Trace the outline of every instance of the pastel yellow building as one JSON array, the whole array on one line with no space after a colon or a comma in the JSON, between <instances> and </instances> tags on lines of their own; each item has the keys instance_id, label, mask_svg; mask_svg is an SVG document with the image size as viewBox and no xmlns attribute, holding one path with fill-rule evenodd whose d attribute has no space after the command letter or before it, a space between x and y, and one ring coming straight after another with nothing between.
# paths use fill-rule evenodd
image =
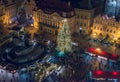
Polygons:
<instances>
[{"instance_id":1,"label":"pastel yellow building","mask_svg":"<svg viewBox=\"0 0 120 82\"><path fill-rule=\"evenodd\" d=\"M68 21L71 32L74 32L76 30L75 27L75 14L74 10L71 6L70 3L67 3L55 0L57 1L55 2L54 2L51 0L44 0L43 2L42 0L38 7L35 8L34 11L33 15L34 19L34 26L35 28L39 28L41 34L42 33L43 33L45 37L45 34L48 34L47 37L52 36L53 39L53 35L55 37L54 40L58 39L56 38L60 27L61 25L61 23L63 19L67 19ZM61 5L63 6L60 6Z\"/></svg>"},{"instance_id":2,"label":"pastel yellow building","mask_svg":"<svg viewBox=\"0 0 120 82\"><path fill-rule=\"evenodd\" d=\"M5 12L4 5L1 0L0 5L0 21L2 21L3 22L5 14L4 12Z\"/></svg>"},{"instance_id":3,"label":"pastel yellow building","mask_svg":"<svg viewBox=\"0 0 120 82\"><path fill-rule=\"evenodd\" d=\"M76 19L76 24L75 24L79 32L79 28L82 28L83 29L83 33L87 31L87 29L88 31L91 26L92 26L94 17L94 9L89 9L91 10L85 9L81 9L75 8L75 12L76 16L75 21Z\"/></svg>"},{"instance_id":4,"label":"pastel yellow building","mask_svg":"<svg viewBox=\"0 0 120 82\"><path fill-rule=\"evenodd\" d=\"M59 0L40 0L37 4L35 0L29 0L31 1L25 0L25 5L24 5L26 13L26 16L32 16L34 20L34 27L37 28L39 33L42 34L48 38L52 39L52 40L56 41L59 30L62 25L62 21L63 19L67 19L70 28L71 34L71 35L77 32L78 34L82 28L82 33L86 33L90 31L92 31L92 37L97 37L101 34L104 36L109 35L110 37L111 38L115 40L119 38L120 38L120 22L118 22L113 18L108 18L110 19L104 18L105 17L98 15L100 16L94 16L100 13L96 13L101 7L99 9L99 7L87 9L74 8L72 7L70 2L63 2ZM0 1L0 21L4 21L2 22L6 24L6 25L10 23L11 22L10 19L15 16L18 15L17 9L19 9L20 8L17 8L17 4L19 3L12 0L8 0L8 3L6 4L1 0Z\"/></svg>"},{"instance_id":5,"label":"pastel yellow building","mask_svg":"<svg viewBox=\"0 0 120 82\"><path fill-rule=\"evenodd\" d=\"M109 17L98 15L100 16L95 17L94 20L93 26L91 28L92 32L92 36L94 37L98 37L100 33L101 34L104 36L109 35L109 37L113 39L114 40L118 39L119 37L120 39L120 22L116 21L116 19L114 18L107 18Z\"/></svg>"},{"instance_id":6,"label":"pastel yellow building","mask_svg":"<svg viewBox=\"0 0 120 82\"><path fill-rule=\"evenodd\" d=\"M11 18L14 16L15 16L16 12L16 3L14 1L10 0L8 0L8 3L6 4L1 0L0 1L0 16L1 14L0 19L1 21L2 19L3 23L8 24L9 23Z\"/></svg>"}]
</instances>

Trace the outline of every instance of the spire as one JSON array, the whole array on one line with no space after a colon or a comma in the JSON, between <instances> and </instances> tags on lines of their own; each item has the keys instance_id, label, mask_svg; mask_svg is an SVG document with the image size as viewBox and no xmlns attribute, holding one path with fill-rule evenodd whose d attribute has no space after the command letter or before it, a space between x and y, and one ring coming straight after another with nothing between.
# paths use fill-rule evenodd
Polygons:
<instances>
[{"instance_id":1,"label":"spire","mask_svg":"<svg viewBox=\"0 0 120 82\"><path fill-rule=\"evenodd\" d=\"M116 3L116 12L115 10L116 17L120 17L120 0L117 0Z\"/></svg>"},{"instance_id":2,"label":"spire","mask_svg":"<svg viewBox=\"0 0 120 82\"><path fill-rule=\"evenodd\" d=\"M106 0L105 13L106 14L109 16L115 16L116 6L117 3L116 0L112 1L110 0Z\"/></svg>"},{"instance_id":3,"label":"spire","mask_svg":"<svg viewBox=\"0 0 120 82\"><path fill-rule=\"evenodd\" d=\"M68 5L71 6L71 2L69 0Z\"/></svg>"},{"instance_id":4,"label":"spire","mask_svg":"<svg viewBox=\"0 0 120 82\"><path fill-rule=\"evenodd\" d=\"M91 0L88 0L88 9L91 9L92 7Z\"/></svg>"}]
</instances>

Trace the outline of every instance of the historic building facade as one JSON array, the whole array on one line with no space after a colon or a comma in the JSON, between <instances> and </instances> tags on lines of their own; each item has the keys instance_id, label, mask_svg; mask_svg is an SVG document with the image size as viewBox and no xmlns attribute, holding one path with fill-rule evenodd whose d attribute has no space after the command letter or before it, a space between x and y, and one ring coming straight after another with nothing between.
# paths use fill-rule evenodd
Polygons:
<instances>
[{"instance_id":1,"label":"historic building facade","mask_svg":"<svg viewBox=\"0 0 120 82\"><path fill-rule=\"evenodd\" d=\"M82 32L86 32L89 28L90 30L91 25L92 27L94 16L94 9L87 10L83 9L80 9L76 8L75 11L76 16L75 17L76 22L75 23L77 30L78 28L77 32L80 32L78 31L82 30Z\"/></svg>"},{"instance_id":2,"label":"historic building facade","mask_svg":"<svg viewBox=\"0 0 120 82\"><path fill-rule=\"evenodd\" d=\"M0 19L1 21L2 19L3 23L8 24L10 22L10 18L11 18L16 15L16 5L15 1L11 0L7 0L9 1L6 3L5 3L1 0L0 1Z\"/></svg>"},{"instance_id":3,"label":"historic building facade","mask_svg":"<svg viewBox=\"0 0 120 82\"><path fill-rule=\"evenodd\" d=\"M36 6L35 0L29 0L31 1L26 0L25 3L25 11L28 13L26 14L33 15L33 10Z\"/></svg>"},{"instance_id":4,"label":"historic building facade","mask_svg":"<svg viewBox=\"0 0 120 82\"><path fill-rule=\"evenodd\" d=\"M1 10L0 15L0 21L3 22L5 13L4 3L3 5L2 1L0 1L0 12Z\"/></svg>"},{"instance_id":5,"label":"historic building facade","mask_svg":"<svg viewBox=\"0 0 120 82\"><path fill-rule=\"evenodd\" d=\"M104 16L98 15L100 16L95 17L94 20L93 26L91 27L92 33L92 37L98 38L97 37L101 34L104 38L104 36L109 35L109 37L113 39L114 40L118 39L119 37L120 39L120 22L117 22L115 18L107 18Z\"/></svg>"},{"instance_id":6,"label":"historic building facade","mask_svg":"<svg viewBox=\"0 0 120 82\"><path fill-rule=\"evenodd\" d=\"M31 1L25 0L25 10L27 14L31 14L33 16L34 22L34 27L38 29L40 33L46 35L46 37L49 37L54 39L52 40L56 40L59 30L62 25L62 20L67 18L69 26L71 31L71 33L80 32L80 30L83 30L83 33L88 32L91 28L93 35L99 35L100 33L104 35L108 35L113 38L118 38L120 34L119 33L119 22L117 22L114 18L108 19L103 19L103 17L99 16L95 17L96 15L96 11L98 11L101 7L100 8L82 9L78 8L74 8L72 7L70 2L64 2L57 0L40 0L40 1L36 3L35 0L29 0ZM12 0L9 0L9 4L6 4L1 1L3 0L0 0L0 20L4 21L2 22L7 24L9 23L11 18L15 16L17 14L16 7L16 2ZM107 0L106 6L109 6L105 9L110 9L108 7L111 7L111 5L115 6L117 3L115 2L116 0L112 0L114 1L111 3ZM119 12L119 5L117 5L117 9ZM106 11L110 12L108 10L105 11L108 12ZM115 11L111 12L114 13L114 12ZM118 0L116 1L120 1ZM40 5L37 5L38 4ZM63 6L60 6L61 5Z\"/></svg>"},{"instance_id":7,"label":"historic building facade","mask_svg":"<svg viewBox=\"0 0 120 82\"><path fill-rule=\"evenodd\" d=\"M55 37L54 40L58 39L56 38L62 23L63 18L64 19L67 19L68 21L68 22L71 32L74 32L76 30L75 27L75 14L74 10L71 6L70 3L67 3L55 0L43 0L45 1L41 1L39 5L40 6L37 6L34 10L33 16L34 18L34 27L39 28L41 34L42 32L44 35L44 37L46 33L47 35L47 37L52 36L53 39L53 35ZM61 5L63 6L60 6Z\"/></svg>"}]
</instances>

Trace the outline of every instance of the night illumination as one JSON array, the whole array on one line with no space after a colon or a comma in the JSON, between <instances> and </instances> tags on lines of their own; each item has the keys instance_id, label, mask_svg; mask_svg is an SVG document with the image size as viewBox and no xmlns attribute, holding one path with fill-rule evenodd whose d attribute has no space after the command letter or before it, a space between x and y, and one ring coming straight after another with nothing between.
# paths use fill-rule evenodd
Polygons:
<instances>
[{"instance_id":1,"label":"night illumination","mask_svg":"<svg viewBox=\"0 0 120 82\"><path fill-rule=\"evenodd\" d=\"M118 82L120 81L120 0L0 0L0 82L72 82L92 82L96 81L103 82L101 81L107 82L111 81Z\"/></svg>"},{"instance_id":2,"label":"night illumination","mask_svg":"<svg viewBox=\"0 0 120 82\"><path fill-rule=\"evenodd\" d=\"M57 47L60 51L65 52L71 52L72 50L72 45L71 36L68 23L67 20L68 19L64 19L62 22L63 24L61 28L60 26L60 30L58 36L57 43L58 43Z\"/></svg>"}]
</instances>

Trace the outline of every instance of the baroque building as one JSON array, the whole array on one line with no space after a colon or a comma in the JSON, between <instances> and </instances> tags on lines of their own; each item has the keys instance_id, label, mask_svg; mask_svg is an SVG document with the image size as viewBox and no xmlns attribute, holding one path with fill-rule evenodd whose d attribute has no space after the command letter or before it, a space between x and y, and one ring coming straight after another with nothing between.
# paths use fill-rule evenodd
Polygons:
<instances>
[{"instance_id":1,"label":"baroque building","mask_svg":"<svg viewBox=\"0 0 120 82\"><path fill-rule=\"evenodd\" d=\"M76 8L75 11L76 14L75 19L76 22L75 23L76 26L75 27L77 28L77 32L79 32L81 29L83 33L87 32L89 30L93 23L94 13L94 9L87 10L83 9Z\"/></svg>"},{"instance_id":2,"label":"baroque building","mask_svg":"<svg viewBox=\"0 0 120 82\"><path fill-rule=\"evenodd\" d=\"M28 13L26 14L33 15L33 9L34 9L36 5L35 0L26 0L25 3L25 11Z\"/></svg>"},{"instance_id":3,"label":"baroque building","mask_svg":"<svg viewBox=\"0 0 120 82\"><path fill-rule=\"evenodd\" d=\"M68 21L69 27L70 25L70 29L73 33L76 29L75 28L75 14L74 10L70 4L71 3L67 3L57 0L40 0L39 5L35 7L37 8L34 9L33 18L34 16L34 27L39 28L41 34L42 32L44 35L44 37L46 33L47 35L47 37L52 36L51 39L52 37L55 42L56 41L58 33L59 30L62 24L62 20L65 19L69 20ZM54 35L55 38L53 38Z\"/></svg>"},{"instance_id":4,"label":"baroque building","mask_svg":"<svg viewBox=\"0 0 120 82\"><path fill-rule=\"evenodd\" d=\"M0 20L4 21L3 22L3 23L8 24L10 21L9 22L10 18L11 18L16 15L16 4L14 0L8 0L8 2L6 3L2 1L4 0L0 0Z\"/></svg>"},{"instance_id":5,"label":"baroque building","mask_svg":"<svg viewBox=\"0 0 120 82\"><path fill-rule=\"evenodd\" d=\"M100 13L101 13L102 9L102 5L100 4L101 6L94 7L94 6L91 2L91 0L86 0L81 3L83 3L82 6L83 9L82 10L80 5L74 7L76 8L73 8L73 4L72 4L69 2L65 2L58 0L39 0L38 4L34 9L33 13L34 21L34 27L39 28L41 34L42 33L48 33L47 37L51 35L53 39L53 34L57 39L57 35L59 31L60 25L61 27L61 22L63 19L67 19L68 21L68 25L69 23L70 29L72 34L77 32L78 34L82 28L82 30L83 33L88 31L92 25L93 24L93 20L95 16L96 15ZM55 37L54 40L56 40ZM61 5L63 6L60 6Z\"/></svg>"},{"instance_id":6,"label":"baroque building","mask_svg":"<svg viewBox=\"0 0 120 82\"><path fill-rule=\"evenodd\" d=\"M120 22L117 22L115 18L109 18L109 19L104 16L98 15L100 16L95 17L94 20L93 26L91 27L92 33L92 37L98 38L99 35L106 36L107 35L114 40L118 40L116 39L120 38Z\"/></svg>"},{"instance_id":7,"label":"baroque building","mask_svg":"<svg viewBox=\"0 0 120 82\"><path fill-rule=\"evenodd\" d=\"M3 4L2 0L0 2L0 12L1 10L0 15L0 21L3 22L5 13L4 2Z\"/></svg>"},{"instance_id":8,"label":"baroque building","mask_svg":"<svg viewBox=\"0 0 120 82\"><path fill-rule=\"evenodd\" d=\"M104 5L102 4L99 5L101 6L96 6L92 4L92 1L94 0L84 0L83 2L84 8L82 10L80 5L80 8L79 5L73 8L73 5L69 2L64 2L60 0L40 0L36 2L36 0L25 0L24 6L22 7L25 7L25 11L27 15L25 16L31 15L33 15L32 16L34 20L34 27L38 30L40 34L44 34L44 35L47 39L51 39L55 41L56 41L58 33L62 25L62 20L67 19L69 27L70 27L71 33L72 34L77 33L75 32L79 33L81 29L83 30L82 32L84 33L89 31L91 29L93 33L94 34L98 35L101 33L104 35L108 34L109 35L112 37L119 37L119 34L118 29L120 25L119 24L114 18L108 19L103 19L103 17L96 15L100 14ZM0 20L4 21L2 22L7 24L9 23L11 18L17 15L19 10L19 4L18 6L19 0L16 2L12 0L8 0L10 1L7 3L5 3L1 0L0 1L0 11L1 9L0 16ZM119 5L114 1L120 1L118 0L111 0L114 2L112 2L109 0L107 0L106 6L104 7L108 10L104 10L107 12L105 13L110 13L109 8L114 9L115 8L111 8L111 6L112 4L112 7L115 7L116 4L117 8L115 11L115 12L113 10L112 14L119 14L119 12L116 12L117 11L119 11ZM84 4L88 4L86 7ZM96 3L98 3L97 0ZM63 6L60 6L61 5Z\"/></svg>"},{"instance_id":9,"label":"baroque building","mask_svg":"<svg viewBox=\"0 0 120 82\"><path fill-rule=\"evenodd\" d=\"M101 13L102 13L103 10L102 10L104 6L103 1L97 0L96 1L92 0L82 0L82 1L77 4L79 5L75 5L75 9L74 7L75 13L75 22L76 20L75 24L77 29L77 32L82 31L84 33L88 33L90 28L91 27L93 23L94 17Z\"/></svg>"}]
</instances>

